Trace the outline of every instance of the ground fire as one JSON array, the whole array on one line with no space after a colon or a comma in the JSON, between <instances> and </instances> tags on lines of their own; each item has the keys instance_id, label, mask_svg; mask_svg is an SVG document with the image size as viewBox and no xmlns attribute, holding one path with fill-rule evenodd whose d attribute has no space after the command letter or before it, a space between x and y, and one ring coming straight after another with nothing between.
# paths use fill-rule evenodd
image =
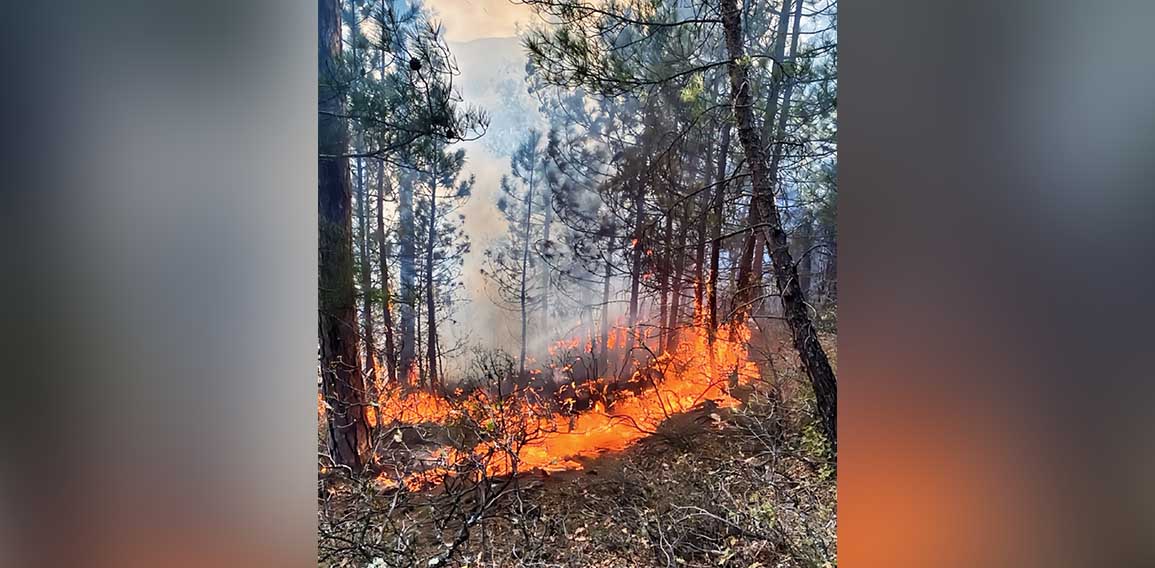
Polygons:
<instances>
[{"instance_id":1,"label":"ground fire","mask_svg":"<svg viewBox=\"0 0 1155 568\"><path fill-rule=\"evenodd\" d=\"M712 342L705 326L697 325L677 331L674 349L654 356L643 349L622 349L631 338L627 329L616 329L610 335L617 347L608 352L623 357L640 357L626 376L607 375L583 377L584 369L599 368L596 361L588 365L590 344L582 337L561 340L549 349L556 362L543 370L532 371L529 381L489 388L477 387L465 392L461 388L444 396L422 391L403 392L399 389L383 389L376 411L384 426L395 430L392 447L409 446L405 428L421 425L452 430L455 425L471 424L480 435L473 444L460 447L467 436L425 450L423 458L402 468L384 468L377 479L386 489L404 484L413 489L427 487L478 455L491 456L484 466L490 475L510 475L534 470L550 472L583 468L581 459L620 450L653 433L665 419L711 401L719 407L733 407L739 403L730 393L732 385L748 383L757 377L757 366L747 358L746 343L751 332L744 326L722 328ZM587 347L585 352L575 351L580 344Z\"/></svg>"}]
</instances>

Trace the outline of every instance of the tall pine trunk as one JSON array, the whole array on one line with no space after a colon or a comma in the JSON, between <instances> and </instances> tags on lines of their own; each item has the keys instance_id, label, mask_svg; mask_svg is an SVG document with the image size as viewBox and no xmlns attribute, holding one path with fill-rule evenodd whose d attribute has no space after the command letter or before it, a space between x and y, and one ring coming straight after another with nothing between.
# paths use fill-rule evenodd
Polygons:
<instances>
[{"instance_id":1,"label":"tall pine trunk","mask_svg":"<svg viewBox=\"0 0 1155 568\"><path fill-rule=\"evenodd\" d=\"M392 313L393 300L390 287L388 258L389 250L386 240L383 206L385 194L384 189L384 161L378 161L378 198L376 211L377 225L377 237L379 248L379 256L378 260L382 294L382 311L385 341L385 350L384 357L388 380L391 386L396 385L398 380L397 371L397 360Z\"/></svg>"},{"instance_id":2,"label":"tall pine trunk","mask_svg":"<svg viewBox=\"0 0 1155 568\"><path fill-rule=\"evenodd\" d=\"M712 191L703 191L699 198L700 204L700 210L696 232L697 240L695 251L694 295L694 318L701 318L705 312L705 301L708 269L706 265L706 249ZM713 161L714 145L712 136L708 135L701 174L701 183L707 187L711 185L713 179L710 172L711 166ZM703 318L694 322L697 324L703 323Z\"/></svg>"},{"instance_id":3,"label":"tall pine trunk","mask_svg":"<svg viewBox=\"0 0 1155 568\"><path fill-rule=\"evenodd\" d=\"M551 280L551 259L547 257L550 250L551 226L553 221L552 196L552 189L551 184L547 183L542 195L543 212L544 216L542 227L542 274L540 308L542 325L540 333L550 336L550 324L549 303Z\"/></svg>"},{"instance_id":4,"label":"tall pine trunk","mask_svg":"<svg viewBox=\"0 0 1155 568\"><path fill-rule=\"evenodd\" d=\"M792 65L797 56L800 29L799 25L802 11L802 1L798 0L795 4L792 30L790 34L790 54L783 66L790 71L788 75L785 71L781 71L782 78L777 82L781 86L782 98L776 124L772 131L770 127L773 125L772 115L767 114L766 130L773 143L773 149L770 160L769 171L772 187L778 188L780 183L779 177L782 159L784 158L786 128L790 113L793 90L797 80L792 74L796 72ZM765 239L760 237L757 242L753 277L755 287L760 286L763 273L762 263ZM788 20L789 1L785 1L783 6L780 23ZM804 293L809 291L807 280L809 269L800 283ZM762 303L758 300L753 308L757 309ZM762 231L756 231L755 235L763 235ZM808 262L808 255L802 261Z\"/></svg>"},{"instance_id":5,"label":"tall pine trunk","mask_svg":"<svg viewBox=\"0 0 1155 568\"><path fill-rule=\"evenodd\" d=\"M530 248L531 230L531 221L534 187L534 172L531 166L528 176L528 186L525 203L526 209L523 227L523 244L520 280L519 301L521 320L521 339L519 361L519 377L524 375L527 352L528 322L527 290L528 272L528 261ZM531 163L536 164L536 155Z\"/></svg>"},{"instance_id":6,"label":"tall pine trunk","mask_svg":"<svg viewBox=\"0 0 1155 568\"><path fill-rule=\"evenodd\" d=\"M611 255L613 239L609 238L605 250L605 261L603 279L601 318L601 326L599 338L601 354L599 358L598 375L608 373L610 356L608 343L610 323L609 316L612 268Z\"/></svg>"},{"instance_id":7,"label":"tall pine trunk","mask_svg":"<svg viewBox=\"0 0 1155 568\"><path fill-rule=\"evenodd\" d=\"M390 275L388 262L389 248L387 244L383 207L386 194L385 187L385 162L381 159L377 159L377 195L378 199L376 211L377 229L377 237L379 249L378 267L381 281L382 299L382 311L385 340L385 350L384 354L387 377L391 388L398 384L397 359L394 322L392 315L393 303L393 298L389 280ZM378 54L377 65L380 73L383 78L386 72L386 57L384 45Z\"/></svg>"},{"instance_id":8,"label":"tall pine trunk","mask_svg":"<svg viewBox=\"0 0 1155 568\"><path fill-rule=\"evenodd\" d=\"M837 239L835 234L830 233L827 239L826 245L828 250L825 259L822 271L822 276L818 293L820 305L819 308L823 312L828 309L831 304L836 304L837 300Z\"/></svg>"},{"instance_id":9,"label":"tall pine trunk","mask_svg":"<svg viewBox=\"0 0 1155 568\"><path fill-rule=\"evenodd\" d=\"M707 285L707 300L709 317L708 326L708 339L711 346L713 345L719 325L718 310L718 287L720 279L720 256L723 245L722 236L724 199L727 182L727 158L730 150L732 126L727 122L723 122L720 143L717 158L717 166L711 216L714 222L711 238L712 243L711 252L709 281Z\"/></svg>"},{"instance_id":10,"label":"tall pine trunk","mask_svg":"<svg viewBox=\"0 0 1155 568\"><path fill-rule=\"evenodd\" d=\"M669 308L671 280L671 271L673 260L673 251L670 245L673 239L673 215L667 212L664 228L664 241L666 248L661 268L661 274L659 284L660 295L659 306L659 337L658 352L660 353L666 350L669 329L666 325L669 314Z\"/></svg>"},{"instance_id":11,"label":"tall pine trunk","mask_svg":"<svg viewBox=\"0 0 1155 568\"><path fill-rule=\"evenodd\" d=\"M368 401L376 401L377 385L375 334L372 310L372 274L369 259L370 240L368 227L367 206L367 193L363 157L357 157L355 161L358 234L357 240L361 297L362 344L364 348L364 376L366 376ZM360 65L358 47L360 34L357 28L358 0L351 0L349 8L345 13L350 30L353 61ZM355 152L361 154L364 150L364 139L361 134L355 137Z\"/></svg>"},{"instance_id":12,"label":"tall pine trunk","mask_svg":"<svg viewBox=\"0 0 1155 568\"><path fill-rule=\"evenodd\" d=\"M674 351L677 347L679 335L681 303L684 279L685 261L686 256L684 252L687 239L687 232L686 228L689 224L692 201L687 201L684 206L682 218L679 224L681 228L678 232L677 244L674 249L674 272L671 284L671 298L668 319L665 324L667 336L665 350Z\"/></svg>"},{"instance_id":13,"label":"tall pine trunk","mask_svg":"<svg viewBox=\"0 0 1155 568\"><path fill-rule=\"evenodd\" d=\"M367 208L367 195L362 158L358 157L356 161L357 179L356 185L358 208L357 212L359 236L358 241L359 246L360 286L362 295L361 310L361 319L363 323L362 340L365 356L364 367L370 401L374 400L377 389L377 374L376 370L377 354L372 307L372 266L370 260L371 241L370 237ZM358 147L359 152L362 145L359 140Z\"/></svg>"},{"instance_id":14,"label":"tall pine trunk","mask_svg":"<svg viewBox=\"0 0 1155 568\"><path fill-rule=\"evenodd\" d=\"M794 238L794 248L796 252L800 288L807 297L811 297L813 264L813 249L814 245L813 222L809 217L804 217L800 222Z\"/></svg>"},{"instance_id":15,"label":"tall pine trunk","mask_svg":"<svg viewBox=\"0 0 1155 568\"><path fill-rule=\"evenodd\" d=\"M747 69L744 65L744 48L742 40L740 15L735 0L720 0L725 39L729 60L727 66L730 78L732 107L737 124L739 139L746 157L752 180L753 193L752 206L759 210L759 215L765 222L775 282L780 292L786 320L792 334L792 339L815 394L820 425L835 454L837 449L837 388L836 377L820 344L800 287L796 267L789 251L787 238L781 223L780 213L775 202L772 175L768 170L762 138L755 124ZM762 228L753 228L761 233Z\"/></svg>"},{"instance_id":16,"label":"tall pine trunk","mask_svg":"<svg viewBox=\"0 0 1155 568\"><path fill-rule=\"evenodd\" d=\"M643 252L643 227L645 219L643 208L644 204L644 186L639 176L635 181L636 185L634 189L634 223L631 266L630 271L631 278L628 314L628 328L632 338L630 347L640 345L642 335L637 328L638 321L640 286Z\"/></svg>"},{"instance_id":17,"label":"tall pine trunk","mask_svg":"<svg viewBox=\"0 0 1155 568\"><path fill-rule=\"evenodd\" d=\"M359 473L369 462L370 437L366 412L366 391L359 364L352 241L352 189L347 154L348 134L344 118L344 103L337 63L341 55L341 12L338 0L319 0L319 111L318 212L319 250L318 315L320 362L323 396L329 408L327 412L329 434L335 461Z\"/></svg>"},{"instance_id":18,"label":"tall pine trunk","mask_svg":"<svg viewBox=\"0 0 1155 568\"><path fill-rule=\"evenodd\" d=\"M732 313L739 322L750 312L761 287L762 261L765 247L765 234L757 229L765 223L763 208L755 205L752 199L748 215L748 226L752 228L744 241L738 267L737 286ZM790 0L782 0L782 6L779 12L772 51L772 68L771 79L767 97L767 107L763 123L768 127L765 136L770 136L772 132L769 128L778 114L778 104L783 82L781 65L784 55L788 28ZM741 48L744 34L740 34L737 40ZM753 123L753 108L751 108L751 119ZM748 78L748 74L743 68L743 74ZM776 175L772 169L769 176ZM735 12L735 18L742 18Z\"/></svg>"},{"instance_id":19,"label":"tall pine trunk","mask_svg":"<svg viewBox=\"0 0 1155 568\"><path fill-rule=\"evenodd\" d=\"M416 323L416 315L417 291L415 287L416 267L416 237L413 197L413 176L411 172L401 171L398 177L399 237L400 243L399 276L399 301L401 344L399 360L399 379L406 388L412 387L417 344Z\"/></svg>"},{"instance_id":20,"label":"tall pine trunk","mask_svg":"<svg viewBox=\"0 0 1155 568\"><path fill-rule=\"evenodd\" d=\"M436 226L437 214L437 204L436 200L438 185L436 168L431 177L431 187L428 230L425 259L426 316L427 320L426 329L427 348L426 353L426 369L428 377L428 387L430 392L440 392L440 378L438 373L437 324L436 326L434 263L437 230Z\"/></svg>"}]
</instances>

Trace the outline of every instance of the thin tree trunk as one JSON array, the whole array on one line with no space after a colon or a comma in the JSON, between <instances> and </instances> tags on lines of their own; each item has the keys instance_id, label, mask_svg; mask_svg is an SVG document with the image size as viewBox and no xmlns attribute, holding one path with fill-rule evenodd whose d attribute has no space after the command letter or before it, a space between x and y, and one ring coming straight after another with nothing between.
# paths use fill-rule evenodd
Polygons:
<instances>
[{"instance_id":1,"label":"thin tree trunk","mask_svg":"<svg viewBox=\"0 0 1155 568\"><path fill-rule=\"evenodd\" d=\"M523 228L523 246L521 267L519 301L521 313L521 340L519 362L519 377L524 375L527 352L528 317L527 298L528 260L529 256L531 232L531 221L534 187L534 171L532 165L529 172L526 200L526 210ZM531 164L536 164L536 154L534 154Z\"/></svg>"},{"instance_id":2,"label":"thin tree trunk","mask_svg":"<svg viewBox=\"0 0 1155 568\"><path fill-rule=\"evenodd\" d=\"M610 325L609 320L609 315L612 267L611 258L611 251L613 244L613 240L611 237L608 241L605 251L605 260L603 282L600 337L599 337L601 353L600 359L601 365L605 366L604 370L599 367L599 375L609 370L609 348L608 344L609 330Z\"/></svg>"},{"instance_id":3,"label":"thin tree trunk","mask_svg":"<svg viewBox=\"0 0 1155 568\"><path fill-rule=\"evenodd\" d=\"M805 217L801 222L794 238L797 261L800 288L807 297L811 297L811 289L814 239L813 230L813 222L809 217Z\"/></svg>"},{"instance_id":4,"label":"thin tree trunk","mask_svg":"<svg viewBox=\"0 0 1155 568\"><path fill-rule=\"evenodd\" d=\"M360 285L362 294L361 317L363 324L362 340L365 354L364 367L370 401L376 399L377 383L377 374L376 370L377 356L372 308L372 270L370 260L370 252L371 240L369 236L367 205L367 192L365 186L363 162L362 158L356 158L359 239ZM358 151L362 148L359 140Z\"/></svg>"},{"instance_id":5,"label":"thin tree trunk","mask_svg":"<svg viewBox=\"0 0 1155 568\"><path fill-rule=\"evenodd\" d=\"M705 265L706 259L706 247L709 215L711 200L711 192L703 192L701 198L700 213L696 232L698 241L695 252L694 301L694 317L699 319L695 323L700 323L706 319L701 317L705 314L706 278L708 273ZM701 177L703 185L710 185L712 178L710 171L715 147L712 136L708 136L706 151L704 155L702 175Z\"/></svg>"},{"instance_id":6,"label":"thin tree trunk","mask_svg":"<svg viewBox=\"0 0 1155 568\"><path fill-rule=\"evenodd\" d=\"M318 219L319 239L318 324L323 397L330 408L327 413L330 438L335 461L357 472L362 471L369 461L370 434L366 417L366 392L359 361L357 334L357 319L353 271L351 185L348 159L343 157L348 147L347 127L343 119L344 103L336 62L341 56L341 12L338 0L319 0L319 104Z\"/></svg>"},{"instance_id":7,"label":"thin tree trunk","mask_svg":"<svg viewBox=\"0 0 1155 568\"><path fill-rule=\"evenodd\" d=\"M837 450L837 388L836 377L820 344L800 287L796 268L790 254L786 235L782 227L780 215L774 197L771 172L767 171L767 164L760 134L755 125L752 100L747 69L740 63L744 58L740 17L735 0L721 0L722 17L729 60L727 65L730 77L732 106L740 139L751 175L754 198L751 203L765 220L775 281L781 294L785 317L792 333L793 342L809 378L815 394L820 425L835 454Z\"/></svg>"},{"instance_id":8,"label":"thin tree trunk","mask_svg":"<svg viewBox=\"0 0 1155 568\"><path fill-rule=\"evenodd\" d=\"M713 345L719 325L718 312L718 289L720 266L720 255L723 244L721 236L723 224L723 214L724 198L727 182L727 159L729 152L732 128L729 123L724 122L722 126L721 140L717 157L717 169L712 208L713 227L709 282L707 286L709 319L708 326L708 337L710 345Z\"/></svg>"},{"instance_id":9,"label":"thin tree trunk","mask_svg":"<svg viewBox=\"0 0 1155 568\"><path fill-rule=\"evenodd\" d=\"M359 157L355 159L356 173L356 187L358 234L357 240L359 256L361 300L362 342L364 349L364 370L366 382L368 401L376 400L377 386L375 334L372 313L372 276L369 259L370 238L368 228L367 205L367 193L365 182L363 158ZM351 0L349 8L346 13L350 30L353 60L360 64L358 49L359 31L356 27L357 15L357 0ZM362 154L364 148L363 136L358 134L355 139L355 151Z\"/></svg>"},{"instance_id":10,"label":"thin tree trunk","mask_svg":"<svg viewBox=\"0 0 1155 568\"><path fill-rule=\"evenodd\" d=\"M390 287L388 257L390 252L386 240L383 206L385 198L385 173L384 160L377 160L377 194L378 198L376 211L377 223L377 235L379 250L379 269L382 292L382 305L383 325L385 329L385 361L388 380L391 386L398 385L397 359L392 312L393 306L393 299ZM386 70L386 60L384 47L379 51L377 65L383 77Z\"/></svg>"},{"instance_id":11,"label":"thin tree trunk","mask_svg":"<svg viewBox=\"0 0 1155 568\"><path fill-rule=\"evenodd\" d=\"M399 190L398 194L400 254L399 282L399 298L401 345L399 364L400 381L407 387L414 386L414 366L416 358L417 337L416 330L416 315L417 291L415 287L416 267L416 236L413 199L413 174L402 170L399 174Z\"/></svg>"},{"instance_id":12,"label":"thin tree trunk","mask_svg":"<svg viewBox=\"0 0 1155 568\"><path fill-rule=\"evenodd\" d=\"M641 269L643 253L643 232L644 214L643 210L644 202L644 189L640 179L636 179L634 206L635 211L634 224L634 231L631 266L631 279L628 318L628 328L633 337L632 346L636 346L641 341L641 334L637 331Z\"/></svg>"},{"instance_id":13,"label":"thin tree trunk","mask_svg":"<svg viewBox=\"0 0 1155 568\"><path fill-rule=\"evenodd\" d=\"M666 324L669 317L669 295L671 280L671 271L673 259L673 251L671 245L673 238L673 214L667 214L664 229L664 241L666 248L661 269L661 275L659 283L660 294L659 317L659 337L658 354L666 350L668 328Z\"/></svg>"},{"instance_id":14,"label":"thin tree trunk","mask_svg":"<svg viewBox=\"0 0 1155 568\"><path fill-rule=\"evenodd\" d=\"M827 252L822 272L822 279L818 293L820 304L820 310L825 311L833 303L837 303L837 240L832 233L827 241Z\"/></svg>"},{"instance_id":15,"label":"thin tree trunk","mask_svg":"<svg viewBox=\"0 0 1155 568\"><path fill-rule=\"evenodd\" d=\"M379 245L379 268L382 292L382 311L385 334L385 363L388 380L391 385L396 385L398 380L397 371L397 363L392 313L392 306L393 302L390 288L388 260L389 248L386 242L383 208L384 196L384 162L378 162L378 198L376 211L377 221L377 238Z\"/></svg>"},{"instance_id":16,"label":"thin tree trunk","mask_svg":"<svg viewBox=\"0 0 1155 568\"><path fill-rule=\"evenodd\" d=\"M777 118L777 123L772 134L773 150L770 161L769 173L772 177L772 187L777 188L780 182L779 177L782 160L784 156L784 144L786 129L791 107L791 101L796 79L793 75L787 76L783 70L782 79L777 82L782 86L782 100ZM797 56L800 28L799 26L803 3L799 0L795 4L791 37L790 57L783 63L789 69L791 74L796 73L792 65ZM760 237L758 241L754 270L754 285L760 289L763 272L762 264L765 239ZM782 21L787 20L788 0L783 4L783 12L780 16ZM754 310L763 306L759 299L755 303ZM801 282L803 291L808 291L807 282ZM768 132L772 121L767 120ZM762 235L762 231L756 231L755 234Z\"/></svg>"},{"instance_id":17,"label":"thin tree trunk","mask_svg":"<svg viewBox=\"0 0 1155 568\"><path fill-rule=\"evenodd\" d=\"M440 392L440 382L438 373L437 348L437 333L435 303L434 256L437 228L436 230L437 208L436 198L438 186L437 174L435 169L431 179L431 188L428 231L426 253L426 288L427 348L426 357L427 361L428 385L430 392Z\"/></svg>"},{"instance_id":18,"label":"thin tree trunk","mask_svg":"<svg viewBox=\"0 0 1155 568\"><path fill-rule=\"evenodd\" d=\"M678 231L677 244L675 248L674 273L671 284L671 305L666 324L667 336L665 350L674 351L677 347L680 323L681 300L685 266L685 257L684 250L686 246L687 236L686 228L689 224L692 202L687 201L683 209L683 217L679 225L682 229Z\"/></svg>"},{"instance_id":19,"label":"thin tree trunk","mask_svg":"<svg viewBox=\"0 0 1155 568\"><path fill-rule=\"evenodd\" d=\"M550 329L549 296L550 297L552 259L548 258L547 254L550 250L551 226L553 221L552 196L552 187L548 182L542 195L543 199L544 218L542 228L542 244L543 248L542 261L542 287L540 305L542 326L541 333L551 336Z\"/></svg>"},{"instance_id":20,"label":"thin tree trunk","mask_svg":"<svg viewBox=\"0 0 1155 568\"><path fill-rule=\"evenodd\" d=\"M761 285L761 262L764 252L764 234L761 230L752 229L745 239L738 268L737 287L732 314L745 316L751 312L752 304ZM764 122L767 137L772 133L770 129L778 112L778 103L782 86L780 65L784 57L789 18L790 0L782 0L782 6L779 13L772 53L772 69L770 85L767 97L767 106ZM748 227L757 228L764 223L763 208L755 205L752 199L748 215ZM737 39L741 48L743 40L741 34ZM743 74L748 78L748 74L743 68ZM735 13L735 18L741 18L739 14ZM750 115L753 122L753 108Z\"/></svg>"}]
</instances>

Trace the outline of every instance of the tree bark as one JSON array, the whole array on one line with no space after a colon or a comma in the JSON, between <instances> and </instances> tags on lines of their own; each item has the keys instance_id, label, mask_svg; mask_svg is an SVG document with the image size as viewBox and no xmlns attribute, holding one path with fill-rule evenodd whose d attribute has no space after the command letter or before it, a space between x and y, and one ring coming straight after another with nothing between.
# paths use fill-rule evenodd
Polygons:
<instances>
[{"instance_id":1,"label":"tree bark","mask_svg":"<svg viewBox=\"0 0 1155 568\"><path fill-rule=\"evenodd\" d=\"M636 184L634 198L634 224L631 269L631 281L628 318L628 328L632 336L632 345L637 345L641 340L641 335L637 328L638 318L641 268L643 248L644 200L644 187L640 179L635 179Z\"/></svg>"},{"instance_id":2,"label":"tree bark","mask_svg":"<svg viewBox=\"0 0 1155 568\"><path fill-rule=\"evenodd\" d=\"M399 235L400 244L399 275L399 300L401 344L399 362L399 379L406 388L412 387L417 344L416 323L416 315L417 291L415 287L416 273L416 236L413 199L413 176L411 172L401 171L398 179Z\"/></svg>"},{"instance_id":3,"label":"tree bark","mask_svg":"<svg viewBox=\"0 0 1155 568\"><path fill-rule=\"evenodd\" d=\"M780 182L779 177L782 160L784 156L786 127L790 114L793 90L796 83L792 63L796 60L800 30L799 26L803 3L799 0L795 4L792 30L790 34L790 55L784 63L791 75L786 75L786 70L780 70L782 78L776 83L782 86L782 100L777 118L777 124L771 134L772 115L767 114L766 129L773 143L773 151L770 159L769 172L773 188L777 188ZM762 266L765 238L758 238L756 245L756 255L754 269L754 285L756 290L760 289L763 272ZM809 292L808 281L809 270L806 269L804 279L800 283L804 292ZM787 21L789 0L787 0L783 6L780 22ZM758 310L764 302L759 300L754 303L753 309ZM810 257L806 256L803 261L808 263ZM761 230L754 233L761 236ZM780 24L779 29L784 29Z\"/></svg>"},{"instance_id":4,"label":"tree bark","mask_svg":"<svg viewBox=\"0 0 1155 568\"><path fill-rule=\"evenodd\" d=\"M552 337L550 330L549 296L550 297L552 259L547 257L550 250L551 226L553 221L552 196L552 184L547 183L542 195L543 212L544 216L542 228L542 287L541 294L540 307L542 327L540 332Z\"/></svg>"},{"instance_id":5,"label":"tree bark","mask_svg":"<svg viewBox=\"0 0 1155 568\"><path fill-rule=\"evenodd\" d=\"M664 231L664 242L666 249L661 268L661 274L659 284L660 293L659 318L659 336L658 353L665 352L667 345L667 322L669 315L669 295L671 284L671 272L673 260L673 251L670 245L673 240L673 215L668 213L665 220Z\"/></svg>"},{"instance_id":6,"label":"tree bark","mask_svg":"<svg viewBox=\"0 0 1155 568\"><path fill-rule=\"evenodd\" d=\"M397 355L395 341L394 321L392 316L393 300L389 279L389 266L388 262L389 250L386 237L383 208L386 193L385 188L385 173L384 160L378 159L377 164L377 194L378 198L376 211L377 223L377 237L379 249L379 273L381 281L383 325L385 329L385 351L384 355L387 377L391 386L397 385L399 380L397 369ZM381 75L385 76L386 68L385 48L379 51L377 64Z\"/></svg>"},{"instance_id":7,"label":"tree bark","mask_svg":"<svg viewBox=\"0 0 1155 568\"><path fill-rule=\"evenodd\" d=\"M384 196L384 167L383 162L378 162L378 198L376 211L377 223L377 238L379 246L379 271L381 280L382 298L382 310L385 341L385 350L384 357L388 380L391 385L396 385L398 380L397 371L397 356L395 347L394 326L392 315L392 307L393 301L390 288L388 258L389 248L386 242L383 208Z\"/></svg>"},{"instance_id":8,"label":"tree bark","mask_svg":"<svg viewBox=\"0 0 1155 568\"><path fill-rule=\"evenodd\" d=\"M431 188L425 270L426 268L426 313L427 323L426 327L427 347L426 355L427 363L428 387L430 392L440 392L440 380L438 370L437 332L435 302L434 260L437 229L436 225L437 215L437 205L436 200L438 185L436 167L431 178Z\"/></svg>"},{"instance_id":9,"label":"tree bark","mask_svg":"<svg viewBox=\"0 0 1155 568\"><path fill-rule=\"evenodd\" d=\"M738 269L737 286L732 313L739 322L752 311L752 305L761 287L762 261L765 249L764 232L752 229L744 241ZM772 68L770 86L768 90L766 113L764 119L766 130L765 136L769 137L772 133L770 127L778 113L778 103L781 93L782 85L780 64L783 60L788 29L790 0L782 0L772 52ZM748 215L748 227L759 227L764 223L763 208L755 205L752 200ZM741 48L743 35L736 38ZM772 168L769 175L776 176ZM753 111L751 107L751 119L753 122ZM748 78L748 74L743 70L744 75ZM736 19L741 17L735 13Z\"/></svg>"},{"instance_id":10,"label":"tree bark","mask_svg":"<svg viewBox=\"0 0 1155 568\"><path fill-rule=\"evenodd\" d=\"M837 240L834 234L829 235L826 245L828 250L825 259L822 271L822 277L818 293L820 304L820 310L825 311L833 303L837 303Z\"/></svg>"},{"instance_id":11,"label":"tree bark","mask_svg":"<svg viewBox=\"0 0 1155 568\"><path fill-rule=\"evenodd\" d=\"M815 394L820 426L836 456L837 446L837 385L835 375L819 342L798 279L797 271L789 251L787 239L774 198L771 173L767 171L767 164L760 134L755 125L748 73L745 66L740 17L735 0L720 0L725 37L729 58L727 66L730 78L732 106L738 129L739 140L743 148L751 174L754 197L752 203L765 223L775 281L781 294L785 317L791 331L793 342Z\"/></svg>"},{"instance_id":12,"label":"tree bark","mask_svg":"<svg viewBox=\"0 0 1155 568\"><path fill-rule=\"evenodd\" d=\"M337 72L341 49L341 12L338 0L319 0L319 95L318 227L319 233L318 324L323 397L328 405L328 426L334 460L356 472L362 471L369 461L370 436L366 416L366 391L359 364L356 307L353 272L351 185L348 158L339 157L348 151L348 133L344 119L344 97Z\"/></svg>"},{"instance_id":13,"label":"tree bark","mask_svg":"<svg viewBox=\"0 0 1155 568\"><path fill-rule=\"evenodd\" d=\"M812 268L813 264L814 251L812 250L814 245L813 222L809 217L804 217L797 228L794 239L799 277L799 284L801 289L806 297L811 297Z\"/></svg>"},{"instance_id":14,"label":"tree bark","mask_svg":"<svg viewBox=\"0 0 1155 568\"><path fill-rule=\"evenodd\" d=\"M696 235L698 240L695 251L694 302L694 317L699 319L696 324L704 321L706 292L708 268L706 266L706 249L712 192L706 191L698 198L701 203ZM710 171L713 160L714 147L713 138L707 129L706 153L704 153L701 180L704 186L711 185L712 178Z\"/></svg>"},{"instance_id":15,"label":"tree bark","mask_svg":"<svg viewBox=\"0 0 1155 568\"><path fill-rule=\"evenodd\" d=\"M600 338L599 336L601 354L598 374L600 375L604 372L608 372L609 366L609 349L608 345L609 329L610 325L609 320L609 306L610 298L612 269L611 254L613 243L613 238L607 240L607 245L605 251L605 260L603 280Z\"/></svg>"},{"instance_id":16,"label":"tree bark","mask_svg":"<svg viewBox=\"0 0 1155 568\"><path fill-rule=\"evenodd\" d=\"M727 159L730 147L732 134L732 126L728 123L723 123L721 137L717 159L717 166L712 209L713 226L709 281L707 286L709 319L708 324L708 339L711 346L713 345L719 325L718 312L718 289L720 266L720 255L723 245L721 236L723 224L723 214L724 198L727 182Z\"/></svg>"},{"instance_id":17,"label":"tree bark","mask_svg":"<svg viewBox=\"0 0 1155 568\"><path fill-rule=\"evenodd\" d=\"M523 228L523 245L520 280L519 300L521 315L521 340L519 362L519 377L524 374L527 351L528 317L527 297L528 263L531 235L531 221L533 198L535 188L534 171L536 164L536 151L532 155L528 175L527 193L525 203L526 209Z\"/></svg>"},{"instance_id":18,"label":"tree bark","mask_svg":"<svg viewBox=\"0 0 1155 568\"><path fill-rule=\"evenodd\" d=\"M364 349L364 373L369 401L376 401L377 385L377 352L375 344L375 334L372 310L372 276L369 251L370 243L367 212L367 194L363 158L357 157L355 161L358 235L357 240L361 297L361 315L362 327L361 338ZM360 64L358 49L359 30L356 29L358 0L351 0L345 15L350 30L353 60ZM363 136L359 135L355 139L355 150L359 155L364 149Z\"/></svg>"},{"instance_id":19,"label":"tree bark","mask_svg":"<svg viewBox=\"0 0 1155 568\"><path fill-rule=\"evenodd\" d=\"M359 238L360 286L362 295L361 312L361 319L363 323L362 339L365 355L364 367L367 380L369 399L374 401L377 388L377 374L376 370L377 354L372 307L372 268L370 260L370 240L367 207L367 193L365 185L363 162L362 158L356 158L357 180L358 222ZM358 152L363 144L358 143Z\"/></svg>"},{"instance_id":20,"label":"tree bark","mask_svg":"<svg viewBox=\"0 0 1155 568\"><path fill-rule=\"evenodd\" d=\"M688 231L686 229L689 225L692 202L687 201L683 208L683 215L679 224L681 228L678 232L677 244L674 248L674 272L671 284L671 298L668 319L665 323L667 336L665 349L672 352L677 348L680 322L681 300L684 276L686 256L684 252L686 245Z\"/></svg>"}]
</instances>

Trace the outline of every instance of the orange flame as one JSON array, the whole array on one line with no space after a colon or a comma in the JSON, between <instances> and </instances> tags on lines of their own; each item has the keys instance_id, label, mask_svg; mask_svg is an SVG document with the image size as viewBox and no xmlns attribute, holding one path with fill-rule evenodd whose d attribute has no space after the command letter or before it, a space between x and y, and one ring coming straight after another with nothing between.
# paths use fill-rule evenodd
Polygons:
<instances>
[{"instance_id":1,"label":"orange flame","mask_svg":"<svg viewBox=\"0 0 1155 568\"><path fill-rule=\"evenodd\" d=\"M590 410L579 414L567 414L550 405L532 389L523 389L507 400L496 400L481 391L471 393L456 404L436 395L418 391L403 394L398 388L383 392L379 404L380 414L402 424L472 421L484 439L471 452L442 448L432 453L439 465L426 471L407 473L400 481L412 489L429 486L474 455L493 456L485 467L490 475L503 475L533 470L556 471L582 468L581 459L623 449L654 432L662 420L712 399L721 407L735 407L740 403L728 392L728 382L748 383L758 376L757 366L749 360L746 345L751 333L746 326L719 329L711 345L708 330L698 323L679 332L675 350L662 353L633 374L630 384L642 387L606 398L614 379L600 378L574 387L572 392L590 396ZM611 334L610 347L614 345L613 335L621 335L617 345L625 345L628 329L622 328ZM581 345L580 338L559 342L553 350ZM379 481L386 486L396 486L398 481L383 476ZM575 401L571 396L563 401L572 407Z\"/></svg>"}]
</instances>

